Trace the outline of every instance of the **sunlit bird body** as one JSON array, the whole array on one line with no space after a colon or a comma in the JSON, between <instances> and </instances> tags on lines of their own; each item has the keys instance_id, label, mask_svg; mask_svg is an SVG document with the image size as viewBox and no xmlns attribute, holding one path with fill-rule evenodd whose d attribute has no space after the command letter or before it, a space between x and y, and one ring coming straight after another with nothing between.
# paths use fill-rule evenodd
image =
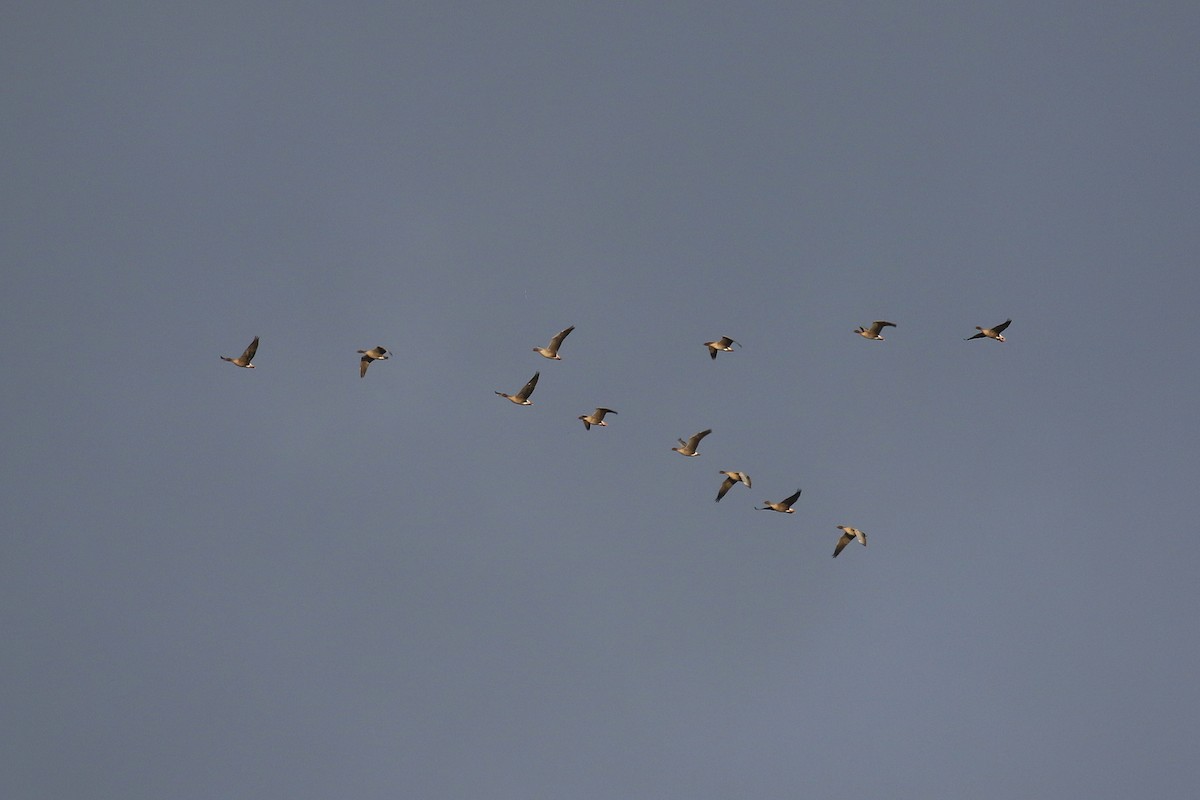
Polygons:
<instances>
[{"instance_id":1,"label":"sunlit bird body","mask_svg":"<svg viewBox=\"0 0 1200 800\"><path fill-rule=\"evenodd\" d=\"M378 346L369 350L358 350L357 352L362 355L360 362L360 378L364 377L371 362L378 360L386 360L390 358L390 354L388 350L382 346Z\"/></svg>"},{"instance_id":2,"label":"sunlit bird body","mask_svg":"<svg viewBox=\"0 0 1200 800\"><path fill-rule=\"evenodd\" d=\"M721 339L714 341L704 343L709 351L711 359L715 360L718 352L733 352L732 345L737 344L740 348L741 344L728 337L722 337Z\"/></svg>"},{"instance_id":3,"label":"sunlit bird body","mask_svg":"<svg viewBox=\"0 0 1200 800\"><path fill-rule=\"evenodd\" d=\"M1003 323L998 325L993 328L984 328L976 326L978 333L964 340L971 340L981 338L989 338L1001 342L1007 341L1002 334L1013 321L1009 319Z\"/></svg>"},{"instance_id":4,"label":"sunlit bird body","mask_svg":"<svg viewBox=\"0 0 1200 800\"><path fill-rule=\"evenodd\" d=\"M883 341L885 339L881 334L882 329L886 327L897 327L895 323L879 320L873 322L870 328L860 326L855 332L866 339Z\"/></svg>"},{"instance_id":5,"label":"sunlit bird body","mask_svg":"<svg viewBox=\"0 0 1200 800\"><path fill-rule=\"evenodd\" d=\"M867 543L866 533L856 528L838 525L837 528L843 531L842 535L839 539L832 555L835 559L841 551L852 541L856 539L865 547Z\"/></svg>"},{"instance_id":6,"label":"sunlit bird body","mask_svg":"<svg viewBox=\"0 0 1200 800\"><path fill-rule=\"evenodd\" d=\"M686 456L693 457L699 455L697 448L700 440L712 432L712 429L707 429L693 435L690 439L685 442L682 438L678 439L680 446L671 448L674 451Z\"/></svg>"},{"instance_id":7,"label":"sunlit bird body","mask_svg":"<svg viewBox=\"0 0 1200 800\"><path fill-rule=\"evenodd\" d=\"M252 369L256 366L251 363L256 353L260 339L257 335L245 350L242 355L236 358L232 358L224 356L219 356L223 360L229 362L239 367Z\"/></svg>"},{"instance_id":8,"label":"sunlit bird body","mask_svg":"<svg viewBox=\"0 0 1200 800\"><path fill-rule=\"evenodd\" d=\"M756 507L757 510L770 510L783 513L794 513L792 506L797 500L801 494L802 490L798 489L794 494L782 501L778 502L764 501L765 505L762 507Z\"/></svg>"},{"instance_id":9,"label":"sunlit bird body","mask_svg":"<svg viewBox=\"0 0 1200 800\"><path fill-rule=\"evenodd\" d=\"M533 376L517 394L513 395L498 391L495 391L496 394L509 400L515 404L526 406L532 405L528 398L533 392L537 384L540 375L540 371Z\"/></svg>"},{"instance_id":10,"label":"sunlit bird body","mask_svg":"<svg viewBox=\"0 0 1200 800\"><path fill-rule=\"evenodd\" d=\"M733 486L740 482L749 488L751 485L751 479L746 473L730 471L720 471L720 474L727 476L719 488L715 501L719 502Z\"/></svg>"},{"instance_id":11,"label":"sunlit bird body","mask_svg":"<svg viewBox=\"0 0 1200 800\"><path fill-rule=\"evenodd\" d=\"M562 360L558 353L558 351L564 339L573 331L575 326L572 325L556 334L551 340L547 347L534 347L533 350L546 358L554 360Z\"/></svg>"},{"instance_id":12,"label":"sunlit bird body","mask_svg":"<svg viewBox=\"0 0 1200 800\"><path fill-rule=\"evenodd\" d=\"M617 414L617 412L609 408L597 407L591 415L582 415L577 418L585 424L585 429L589 430L592 425L606 427L607 423L603 421L606 414Z\"/></svg>"}]
</instances>

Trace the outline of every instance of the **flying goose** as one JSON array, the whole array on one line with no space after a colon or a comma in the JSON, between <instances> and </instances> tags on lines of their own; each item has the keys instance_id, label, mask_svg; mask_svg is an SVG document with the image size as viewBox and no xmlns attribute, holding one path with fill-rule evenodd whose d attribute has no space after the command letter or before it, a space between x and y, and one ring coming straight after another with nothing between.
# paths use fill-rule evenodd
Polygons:
<instances>
[{"instance_id":1,"label":"flying goose","mask_svg":"<svg viewBox=\"0 0 1200 800\"><path fill-rule=\"evenodd\" d=\"M534 373L534 375L516 395L511 395L499 391L495 391L496 394L507 399L516 404L526 406L532 405L528 398L534 391L540 375L540 371Z\"/></svg>"},{"instance_id":2,"label":"flying goose","mask_svg":"<svg viewBox=\"0 0 1200 800\"><path fill-rule=\"evenodd\" d=\"M771 510L783 513L794 513L792 506L798 499L802 490L798 489L797 492L780 502L765 501L765 507L756 507L757 510Z\"/></svg>"},{"instance_id":3,"label":"flying goose","mask_svg":"<svg viewBox=\"0 0 1200 800\"><path fill-rule=\"evenodd\" d=\"M390 358L390 353L382 346L378 346L369 350L358 350L357 352L362 355L360 362L360 378L364 377L371 362L375 360L386 360Z\"/></svg>"},{"instance_id":4,"label":"flying goose","mask_svg":"<svg viewBox=\"0 0 1200 800\"><path fill-rule=\"evenodd\" d=\"M533 350L546 358L554 360L562 360L558 354L558 350L565 338L573 331L575 326L572 325L556 334L551 340L547 347L534 347Z\"/></svg>"},{"instance_id":5,"label":"flying goose","mask_svg":"<svg viewBox=\"0 0 1200 800\"><path fill-rule=\"evenodd\" d=\"M964 340L970 340L987 337L1002 342L1006 341L1002 333L1013 321L1009 319L1003 323L998 325L993 328L986 329L979 326L975 328L980 332Z\"/></svg>"},{"instance_id":6,"label":"flying goose","mask_svg":"<svg viewBox=\"0 0 1200 800\"><path fill-rule=\"evenodd\" d=\"M838 542L833 553L833 557L836 558L846 545L856 538L863 546L867 545L866 533L856 528L838 525L837 528L844 531Z\"/></svg>"},{"instance_id":7,"label":"flying goose","mask_svg":"<svg viewBox=\"0 0 1200 800\"><path fill-rule=\"evenodd\" d=\"M716 341L706 342L705 345L708 349L710 353L710 357L715 360L718 352L733 352L732 344L738 344L739 348L741 344L726 336Z\"/></svg>"},{"instance_id":8,"label":"flying goose","mask_svg":"<svg viewBox=\"0 0 1200 800\"><path fill-rule=\"evenodd\" d=\"M751 481L750 476L742 472L726 471L720 471L720 473L727 476L721 485L714 501L719 502L732 487L738 483L742 483L748 487L751 487Z\"/></svg>"},{"instance_id":9,"label":"flying goose","mask_svg":"<svg viewBox=\"0 0 1200 800\"><path fill-rule=\"evenodd\" d=\"M686 443L682 438L678 440L681 446L670 448L674 451L686 456L693 457L699 455L696 449L700 440L712 432L710 428L693 435Z\"/></svg>"},{"instance_id":10,"label":"flying goose","mask_svg":"<svg viewBox=\"0 0 1200 800\"><path fill-rule=\"evenodd\" d=\"M221 359L240 367L254 369L255 365L251 363L256 353L259 342L259 337L255 336L253 340L245 350L241 356L237 358L232 358L224 356L220 356Z\"/></svg>"},{"instance_id":11,"label":"flying goose","mask_svg":"<svg viewBox=\"0 0 1200 800\"><path fill-rule=\"evenodd\" d=\"M615 415L619 413L611 409L602 407L597 407L591 415L582 415L577 418L585 424L585 429L589 430L592 425L606 427L607 423L603 421L606 414L610 413Z\"/></svg>"},{"instance_id":12,"label":"flying goose","mask_svg":"<svg viewBox=\"0 0 1200 800\"><path fill-rule=\"evenodd\" d=\"M870 328L860 327L854 332L865 338L873 340L884 340L884 336L879 335L884 327L897 327L894 323L881 320L875 320Z\"/></svg>"}]
</instances>

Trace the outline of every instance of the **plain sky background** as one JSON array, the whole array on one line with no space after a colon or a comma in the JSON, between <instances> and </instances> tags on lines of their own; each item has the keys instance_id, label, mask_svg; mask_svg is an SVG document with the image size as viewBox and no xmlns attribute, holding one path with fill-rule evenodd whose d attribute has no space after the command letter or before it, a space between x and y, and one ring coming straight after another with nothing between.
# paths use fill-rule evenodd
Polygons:
<instances>
[{"instance_id":1,"label":"plain sky background","mask_svg":"<svg viewBox=\"0 0 1200 800\"><path fill-rule=\"evenodd\" d=\"M1193 2L240 3L8 3L0 14L2 197L3 536L0 540L0 791L7 798L838 798L1190 798L1199 782L1197 436L1196 308L1200 243L1200 6ZM840 523L866 529L871 541L830 559ZM714 504L721 469L748 471L755 481ZM378 345L396 352L359 379L356 349ZM675 440L711 426L697 459L671 453ZM499 399L542 370L529 409ZM530 352L573 323L558 363ZM620 413L589 433L575 418L600 404ZM702 343L724 334L745 346L712 362ZM962 340L1011 316L1007 343ZM898 323L877 343L851 333L876 318ZM260 334L255 371L224 364ZM754 511L803 487L793 516Z\"/></svg>"}]
</instances>

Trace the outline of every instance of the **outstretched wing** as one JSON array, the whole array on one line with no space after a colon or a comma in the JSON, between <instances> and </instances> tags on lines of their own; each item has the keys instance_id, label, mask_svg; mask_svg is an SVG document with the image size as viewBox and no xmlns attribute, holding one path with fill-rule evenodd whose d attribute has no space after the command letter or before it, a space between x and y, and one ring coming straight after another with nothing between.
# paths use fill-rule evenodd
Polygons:
<instances>
[{"instance_id":1,"label":"outstretched wing","mask_svg":"<svg viewBox=\"0 0 1200 800\"><path fill-rule=\"evenodd\" d=\"M997 333L1001 333L1008 328L1012 321L1011 317L1003 323L994 327L992 330Z\"/></svg>"},{"instance_id":2,"label":"outstretched wing","mask_svg":"<svg viewBox=\"0 0 1200 800\"><path fill-rule=\"evenodd\" d=\"M854 535L846 531L839 539L835 547L832 557L836 558L840 552L844 549L847 544L855 538Z\"/></svg>"},{"instance_id":3,"label":"outstretched wing","mask_svg":"<svg viewBox=\"0 0 1200 800\"><path fill-rule=\"evenodd\" d=\"M360 359L360 378L364 377L370 364L372 359L369 356L365 355Z\"/></svg>"},{"instance_id":4,"label":"outstretched wing","mask_svg":"<svg viewBox=\"0 0 1200 800\"><path fill-rule=\"evenodd\" d=\"M540 370L530 379L516 396L518 399L525 400L532 394L537 384L540 374Z\"/></svg>"},{"instance_id":5,"label":"outstretched wing","mask_svg":"<svg viewBox=\"0 0 1200 800\"><path fill-rule=\"evenodd\" d=\"M797 500L801 494L802 490L798 489L796 493L787 498L783 501L783 505L787 507L791 507Z\"/></svg>"},{"instance_id":6,"label":"outstretched wing","mask_svg":"<svg viewBox=\"0 0 1200 800\"><path fill-rule=\"evenodd\" d=\"M575 326L572 325L556 334L551 340L549 344L549 349L556 352L566 337L573 331Z\"/></svg>"},{"instance_id":7,"label":"outstretched wing","mask_svg":"<svg viewBox=\"0 0 1200 800\"><path fill-rule=\"evenodd\" d=\"M980 332L970 337L968 337L964 340L971 340L981 338L985 338L985 334L981 331Z\"/></svg>"},{"instance_id":8,"label":"outstretched wing","mask_svg":"<svg viewBox=\"0 0 1200 800\"><path fill-rule=\"evenodd\" d=\"M719 502L737 481L732 477L728 477L722 482L715 500Z\"/></svg>"},{"instance_id":9,"label":"outstretched wing","mask_svg":"<svg viewBox=\"0 0 1200 800\"><path fill-rule=\"evenodd\" d=\"M706 430L702 431L695 434L691 437L687 444L689 448L694 450L697 447L700 440L712 432L711 428Z\"/></svg>"},{"instance_id":10,"label":"outstretched wing","mask_svg":"<svg viewBox=\"0 0 1200 800\"><path fill-rule=\"evenodd\" d=\"M873 322L870 332L874 335L878 336L884 327L897 327L894 323L881 320L877 320Z\"/></svg>"},{"instance_id":11,"label":"outstretched wing","mask_svg":"<svg viewBox=\"0 0 1200 800\"><path fill-rule=\"evenodd\" d=\"M242 354L241 359L244 363L249 364L255 355L259 344L259 338L257 335Z\"/></svg>"}]
</instances>

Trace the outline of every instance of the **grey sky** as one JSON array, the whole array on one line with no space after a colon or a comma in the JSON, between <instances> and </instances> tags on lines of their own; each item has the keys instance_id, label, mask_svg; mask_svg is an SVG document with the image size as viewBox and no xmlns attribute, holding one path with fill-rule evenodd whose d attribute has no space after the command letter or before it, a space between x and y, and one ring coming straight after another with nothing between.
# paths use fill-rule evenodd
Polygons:
<instances>
[{"instance_id":1,"label":"grey sky","mask_svg":"<svg viewBox=\"0 0 1200 800\"><path fill-rule=\"evenodd\" d=\"M1185 797L1197 786L1197 453L1195 332L1200 8L1191 3L552 4L132 4L9 4L0 27L5 96L0 405L6 418L0 570L0 795L17 798L288 798ZM359 380L356 350L378 345L396 353ZM721 470L745 470L755 480L714 503ZM711 426L697 459L671 453L675 440ZM558 363L530 352L573 323ZM262 336L253 372L220 362ZM540 369L531 409L501 401ZM962 339L1011 316L1006 344ZM745 345L711 362L702 343L724 334ZM793 516L752 510L804 488ZM841 523L870 535L831 560ZM898 323L877 343L852 334L876 318ZM588 432L576 418L600 405L619 411Z\"/></svg>"}]
</instances>

